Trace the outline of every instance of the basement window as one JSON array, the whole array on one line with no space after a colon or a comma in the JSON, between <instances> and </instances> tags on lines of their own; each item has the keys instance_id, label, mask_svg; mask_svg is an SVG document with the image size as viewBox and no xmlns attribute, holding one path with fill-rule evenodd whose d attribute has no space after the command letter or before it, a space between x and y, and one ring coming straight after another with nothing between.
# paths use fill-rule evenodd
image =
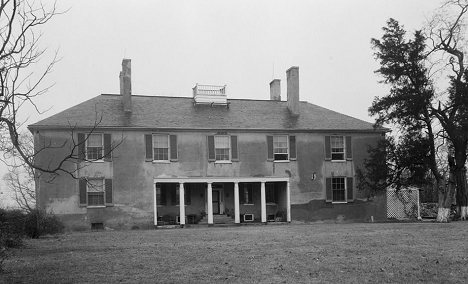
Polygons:
<instances>
[{"instance_id":1,"label":"basement window","mask_svg":"<svg viewBox=\"0 0 468 284\"><path fill-rule=\"evenodd\" d=\"M104 224L101 222L94 222L96 223L91 223L91 229L94 230L104 230Z\"/></svg>"}]
</instances>

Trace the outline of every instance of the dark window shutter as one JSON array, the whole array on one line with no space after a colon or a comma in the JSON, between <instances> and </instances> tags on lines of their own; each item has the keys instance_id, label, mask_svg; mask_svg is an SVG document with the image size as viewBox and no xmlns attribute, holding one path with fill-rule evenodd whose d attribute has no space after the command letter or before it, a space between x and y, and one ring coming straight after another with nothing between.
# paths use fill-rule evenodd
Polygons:
<instances>
[{"instance_id":1,"label":"dark window shutter","mask_svg":"<svg viewBox=\"0 0 468 284\"><path fill-rule=\"evenodd\" d=\"M294 136L289 136L289 142L290 160L296 160L297 156L296 145L296 137Z\"/></svg>"},{"instance_id":2,"label":"dark window shutter","mask_svg":"<svg viewBox=\"0 0 468 284\"><path fill-rule=\"evenodd\" d=\"M354 191L353 182L353 178L351 177L347 177L347 185L346 183L347 189L347 201L349 202L353 202L354 200L354 194L353 196Z\"/></svg>"},{"instance_id":3,"label":"dark window shutter","mask_svg":"<svg viewBox=\"0 0 468 284\"><path fill-rule=\"evenodd\" d=\"M331 202L333 201L332 192L332 179L330 178L326 178L326 202Z\"/></svg>"},{"instance_id":4,"label":"dark window shutter","mask_svg":"<svg viewBox=\"0 0 468 284\"><path fill-rule=\"evenodd\" d=\"M112 179L105 179L105 205L108 206L112 206L113 204L113 188Z\"/></svg>"},{"instance_id":5,"label":"dark window shutter","mask_svg":"<svg viewBox=\"0 0 468 284\"><path fill-rule=\"evenodd\" d=\"M186 183L186 186L184 187L185 193L184 191L185 201L185 205L190 205L191 203L191 189L189 185L188 187Z\"/></svg>"},{"instance_id":6,"label":"dark window shutter","mask_svg":"<svg viewBox=\"0 0 468 284\"><path fill-rule=\"evenodd\" d=\"M273 147L273 136L267 136L267 159L268 161L272 161L274 160Z\"/></svg>"},{"instance_id":7,"label":"dark window shutter","mask_svg":"<svg viewBox=\"0 0 468 284\"><path fill-rule=\"evenodd\" d=\"M330 136L325 136L325 160L331 160L331 141Z\"/></svg>"},{"instance_id":8,"label":"dark window shutter","mask_svg":"<svg viewBox=\"0 0 468 284\"><path fill-rule=\"evenodd\" d=\"M166 184L162 183L164 184L161 184L161 205L166 205L167 203L167 189Z\"/></svg>"},{"instance_id":9,"label":"dark window shutter","mask_svg":"<svg viewBox=\"0 0 468 284\"><path fill-rule=\"evenodd\" d=\"M241 187L240 185L239 192L239 203L244 204L245 202L245 189L243 184Z\"/></svg>"},{"instance_id":10,"label":"dark window shutter","mask_svg":"<svg viewBox=\"0 0 468 284\"><path fill-rule=\"evenodd\" d=\"M237 136L231 136L231 160L236 161L240 160L239 159L238 155L238 151Z\"/></svg>"},{"instance_id":11,"label":"dark window shutter","mask_svg":"<svg viewBox=\"0 0 468 284\"><path fill-rule=\"evenodd\" d=\"M214 136L212 135L208 136L207 135L208 147L208 161L215 161L216 157L215 156Z\"/></svg>"},{"instance_id":12,"label":"dark window shutter","mask_svg":"<svg viewBox=\"0 0 468 284\"><path fill-rule=\"evenodd\" d=\"M175 135L170 135L170 160L173 161L177 161L178 159L178 151L177 136Z\"/></svg>"},{"instance_id":13,"label":"dark window shutter","mask_svg":"<svg viewBox=\"0 0 468 284\"><path fill-rule=\"evenodd\" d=\"M112 147L111 134L104 134L104 157L103 157L105 161L111 161L112 159Z\"/></svg>"},{"instance_id":14,"label":"dark window shutter","mask_svg":"<svg viewBox=\"0 0 468 284\"><path fill-rule=\"evenodd\" d=\"M346 159L350 160L350 159L354 158L352 156L352 141L351 136L346 136L346 140L345 144L346 142L345 148L346 146L345 152L346 150Z\"/></svg>"},{"instance_id":15,"label":"dark window shutter","mask_svg":"<svg viewBox=\"0 0 468 284\"><path fill-rule=\"evenodd\" d=\"M274 183L274 197L275 201L273 202L278 203L279 199L278 193L278 189L276 185L276 183Z\"/></svg>"},{"instance_id":16,"label":"dark window shutter","mask_svg":"<svg viewBox=\"0 0 468 284\"><path fill-rule=\"evenodd\" d=\"M171 184L170 188L169 191L170 189L171 199L171 204L174 205L178 205L177 200L177 196L176 187Z\"/></svg>"},{"instance_id":17,"label":"dark window shutter","mask_svg":"<svg viewBox=\"0 0 468 284\"><path fill-rule=\"evenodd\" d=\"M82 206L86 206L87 204L87 183L86 179L79 179L79 205Z\"/></svg>"},{"instance_id":18,"label":"dark window shutter","mask_svg":"<svg viewBox=\"0 0 468 284\"><path fill-rule=\"evenodd\" d=\"M152 136L151 134L147 134L146 136L145 134L145 145L146 153L145 160L148 161L152 161L153 159L153 153Z\"/></svg>"},{"instance_id":19,"label":"dark window shutter","mask_svg":"<svg viewBox=\"0 0 468 284\"><path fill-rule=\"evenodd\" d=\"M78 156L80 160L85 160L85 134L83 133L78 133Z\"/></svg>"}]
</instances>

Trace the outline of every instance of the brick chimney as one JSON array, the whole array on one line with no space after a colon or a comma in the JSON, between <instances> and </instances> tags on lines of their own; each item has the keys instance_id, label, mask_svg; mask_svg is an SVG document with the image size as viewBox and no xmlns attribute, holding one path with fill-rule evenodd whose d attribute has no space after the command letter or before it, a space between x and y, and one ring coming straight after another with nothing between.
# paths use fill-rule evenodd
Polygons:
<instances>
[{"instance_id":1,"label":"brick chimney","mask_svg":"<svg viewBox=\"0 0 468 284\"><path fill-rule=\"evenodd\" d=\"M286 71L287 79L287 106L292 116L298 116L299 114L299 67L295 66L293 66Z\"/></svg>"},{"instance_id":2,"label":"brick chimney","mask_svg":"<svg viewBox=\"0 0 468 284\"><path fill-rule=\"evenodd\" d=\"M131 60L129 59L123 59L122 62L122 70L120 73L120 93L123 97L123 103L124 111L129 113L132 112L132 106L131 97L132 93L131 80Z\"/></svg>"},{"instance_id":3,"label":"brick chimney","mask_svg":"<svg viewBox=\"0 0 468 284\"><path fill-rule=\"evenodd\" d=\"M270 100L282 101L281 100L281 92L280 83L280 79L274 79L274 80L270 82Z\"/></svg>"}]
</instances>

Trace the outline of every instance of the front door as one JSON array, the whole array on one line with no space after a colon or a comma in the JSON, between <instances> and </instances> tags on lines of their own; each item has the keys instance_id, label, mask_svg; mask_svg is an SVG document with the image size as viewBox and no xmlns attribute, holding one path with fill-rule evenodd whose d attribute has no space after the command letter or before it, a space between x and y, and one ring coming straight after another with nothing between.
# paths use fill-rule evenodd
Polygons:
<instances>
[{"instance_id":1,"label":"front door","mask_svg":"<svg viewBox=\"0 0 468 284\"><path fill-rule=\"evenodd\" d=\"M212 194L212 198L213 214L219 214L220 212L220 191L218 190L213 190Z\"/></svg>"}]
</instances>

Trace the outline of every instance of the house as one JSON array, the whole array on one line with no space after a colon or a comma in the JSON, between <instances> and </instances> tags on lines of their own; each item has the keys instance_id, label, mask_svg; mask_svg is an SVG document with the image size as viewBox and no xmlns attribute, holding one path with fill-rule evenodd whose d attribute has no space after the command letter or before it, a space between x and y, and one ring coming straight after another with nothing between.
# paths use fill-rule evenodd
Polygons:
<instances>
[{"instance_id":1,"label":"house","mask_svg":"<svg viewBox=\"0 0 468 284\"><path fill-rule=\"evenodd\" d=\"M385 134L386 129L374 129L373 124L299 100L299 67L287 69L287 101L281 101L280 80L276 79L270 83L270 100L227 99L226 86L195 85L192 97L140 96L131 93L131 61L124 58L120 78L121 94L103 94L29 126L34 138L37 155L36 162L41 165L54 165L72 150L79 162L63 165L77 177L62 174L50 181L44 173L36 185L38 205L53 211L70 227L96 227L127 228L132 226L159 225L176 222L182 226L188 223L204 222L210 225L229 219L234 223L251 222L336 220L343 219L362 221L386 218L385 196L371 198L356 188L355 171L363 165L368 145L375 145ZM50 150L48 145L68 145Z\"/></svg>"}]
</instances>

